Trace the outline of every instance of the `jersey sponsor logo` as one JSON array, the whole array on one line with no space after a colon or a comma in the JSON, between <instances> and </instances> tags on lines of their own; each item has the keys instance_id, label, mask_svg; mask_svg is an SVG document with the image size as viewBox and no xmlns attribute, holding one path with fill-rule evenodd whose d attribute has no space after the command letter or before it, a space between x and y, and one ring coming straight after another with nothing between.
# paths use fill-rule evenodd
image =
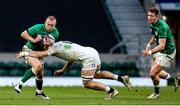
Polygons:
<instances>
[{"instance_id":1,"label":"jersey sponsor logo","mask_svg":"<svg viewBox=\"0 0 180 106\"><path fill-rule=\"evenodd\" d=\"M71 49L71 45L67 43L65 45L64 43L64 48L67 49Z\"/></svg>"},{"instance_id":2,"label":"jersey sponsor logo","mask_svg":"<svg viewBox=\"0 0 180 106\"><path fill-rule=\"evenodd\" d=\"M95 68L97 66L95 64L91 64L90 67L91 68Z\"/></svg>"}]
</instances>

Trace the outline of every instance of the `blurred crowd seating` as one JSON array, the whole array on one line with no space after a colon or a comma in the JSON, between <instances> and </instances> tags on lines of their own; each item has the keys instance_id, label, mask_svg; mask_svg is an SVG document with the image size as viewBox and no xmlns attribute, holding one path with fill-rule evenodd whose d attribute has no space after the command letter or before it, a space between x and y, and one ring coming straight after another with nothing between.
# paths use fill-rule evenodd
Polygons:
<instances>
[{"instance_id":1,"label":"blurred crowd seating","mask_svg":"<svg viewBox=\"0 0 180 106\"><path fill-rule=\"evenodd\" d=\"M135 63L131 62L125 63L121 63L117 62L107 63L103 62L102 65L101 71L105 70L121 75L126 75L126 74L132 77L139 77L140 75ZM1 61L0 64L0 76L22 76L30 66L28 66L25 62L13 61L5 62ZM64 65L64 63L55 61L50 63L45 62L44 73L45 76L53 76L54 71L55 71L62 68ZM80 76L81 64L79 63L74 63L71 67L69 71L65 72L63 76L72 77Z\"/></svg>"}]
</instances>

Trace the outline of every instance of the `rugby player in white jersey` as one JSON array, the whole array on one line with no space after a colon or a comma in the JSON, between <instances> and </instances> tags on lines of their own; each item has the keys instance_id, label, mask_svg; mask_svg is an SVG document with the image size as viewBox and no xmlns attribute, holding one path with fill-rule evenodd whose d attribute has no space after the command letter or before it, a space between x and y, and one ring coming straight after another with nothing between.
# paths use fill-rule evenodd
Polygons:
<instances>
[{"instance_id":1,"label":"rugby player in white jersey","mask_svg":"<svg viewBox=\"0 0 180 106\"><path fill-rule=\"evenodd\" d=\"M29 53L27 52L21 52L17 54L17 58L20 58L24 56L37 57L35 58L43 57L51 55L67 61L63 68L58 70L54 73L54 76L58 76L63 74L63 73L69 69L73 62L74 62L78 61L82 63L82 67L81 74L83 84L85 88L92 89L96 90L103 91L107 92L108 96L104 99L111 99L118 95L118 91L117 90L102 83L101 82L93 81L93 78L98 78L111 79L116 80L122 82L130 91L132 88L132 86L127 75L123 76L117 75L107 71L100 71L101 65L101 63L100 58L98 53L94 48L81 46L81 45L67 41L61 41L54 43L52 46L47 49L49 50L41 51L33 51Z\"/></svg>"}]
</instances>

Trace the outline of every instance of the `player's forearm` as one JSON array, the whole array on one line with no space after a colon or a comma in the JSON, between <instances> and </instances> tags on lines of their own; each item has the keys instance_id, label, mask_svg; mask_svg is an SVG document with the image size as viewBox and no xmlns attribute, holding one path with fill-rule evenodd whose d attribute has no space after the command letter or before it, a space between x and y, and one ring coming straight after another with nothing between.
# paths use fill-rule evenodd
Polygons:
<instances>
[{"instance_id":1,"label":"player's forearm","mask_svg":"<svg viewBox=\"0 0 180 106\"><path fill-rule=\"evenodd\" d=\"M25 31L21 33L21 37L33 43L35 43L35 39L30 36L27 31Z\"/></svg>"},{"instance_id":2,"label":"player's forearm","mask_svg":"<svg viewBox=\"0 0 180 106\"><path fill-rule=\"evenodd\" d=\"M73 63L74 62L68 62L70 61L66 62L66 63L63 68L62 70L65 71L69 70L69 69Z\"/></svg>"},{"instance_id":3,"label":"player's forearm","mask_svg":"<svg viewBox=\"0 0 180 106\"><path fill-rule=\"evenodd\" d=\"M38 53L38 52L30 52L28 55L28 56L36 58L40 58L43 57L39 54Z\"/></svg>"},{"instance_id":4,"label":"player's forearm","mask_svg":"<svg viewBox=\"0 0 180 106\"><path fill-rule=\"evenodd\" d=\"M28 52L21 52L16 55L17 60L18 59L23 57L26 56L37 58L42 58L48 56L48 51L47 50L45 51L31 51L30 53Z\"/></svg>"},{"instance_id":5,"label":"player's forearm","mask_svg":"<svg viewBox=\"0 0 180 106\"><path fill-rule=\"evenodd\" d=\"M156 53L164 49L166 44L166 38L163 38L159 39L159 45L158 45L154 48L150 50L149 51L150 54Z\"/></svg>"},{"instance_id":6,"label":"player's forearm","mask_svg":"<svg viewBox=\"0 0 180 106\"><path fill-rule=\"evenodd\" d=\"M149 43L150 45L154 43L154 39L155 41L153 34L149 42L148 41L148 45Z\"/></svg>"},{"instance_id":7,"label":"player's forearm","mask_svg":"<svg viewBox=\"0 0 180 106\"><path fill-rule=\"evenodd\" d=\"M48 56L48 52L46 51L31 51L28 55L28 56L36 58L42 58Z\"/></svg>"},{"instance_id":8,"label":"player's forearm","mask_svg":"<svg viewBox=\"0 0 180 106\"><path fill-rule=\"evenodd\" d=\"M148 51L152 52L150 53L152 54L156 53L164 49L165 46L163 45L159 45L154 48Z\"/></svg>"}]
</instances>

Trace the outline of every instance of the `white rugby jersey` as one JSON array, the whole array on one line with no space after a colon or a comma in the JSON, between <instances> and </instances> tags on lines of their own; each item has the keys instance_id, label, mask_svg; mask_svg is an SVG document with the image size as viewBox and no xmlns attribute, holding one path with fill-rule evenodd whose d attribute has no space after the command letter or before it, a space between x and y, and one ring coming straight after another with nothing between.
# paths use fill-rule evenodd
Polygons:
<instances>
[{"instance_id":1,"label":"white rugby jersey","mask_svg":"<svg viewBox=\"0 0 180 106\"><path fill-rule=\"evenodd\" d=\"M91 57L95 55L94 54L98 55L98 53L94 48L81 46L81 45L67 41L60 41L58 42L57 42L51 46L48 50L48 55L52 55L58 57L67 61L83 61L83 60Z\"/></svg>"}]
</instances>

